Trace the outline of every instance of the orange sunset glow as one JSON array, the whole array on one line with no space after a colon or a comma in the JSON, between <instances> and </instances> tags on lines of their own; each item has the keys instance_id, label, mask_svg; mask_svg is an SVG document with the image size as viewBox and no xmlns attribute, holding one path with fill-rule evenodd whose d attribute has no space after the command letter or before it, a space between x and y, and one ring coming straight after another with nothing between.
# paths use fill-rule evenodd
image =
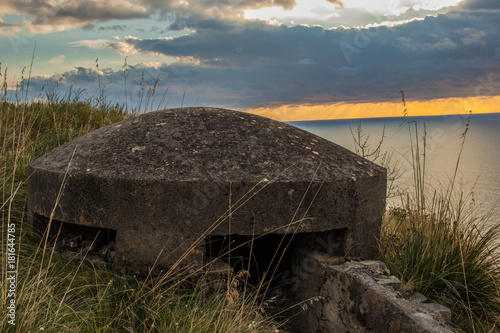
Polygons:
<instances>
[{"instance_id":1,"label":"orange sunset glow","mask_svg":"<svg viewBox=\"0 0 500 333\"><path fill-rule=\"evenodd\" d=\"M337 103L318 105L286 105L273 108L258 108L246 110L247 112L285 122L298 121L340 119L375 118L386 117L399 117L403 116L404 108L401 102L380 102L378 103ZM500 96L493 96L489 97L479 97L457 98L437 99L425 101L415 101L407 100L407 111L409 116L423 116L442 115L465 114L471 110L474 114L485 113L494 113L499 112Z\"/></svg>"}]
</instances>

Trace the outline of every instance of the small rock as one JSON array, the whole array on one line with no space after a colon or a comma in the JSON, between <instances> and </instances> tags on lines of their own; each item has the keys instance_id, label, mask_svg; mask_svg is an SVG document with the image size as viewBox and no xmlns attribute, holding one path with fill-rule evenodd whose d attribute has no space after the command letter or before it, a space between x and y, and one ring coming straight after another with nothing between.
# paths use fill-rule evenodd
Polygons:
<instances>
[{"instance_id":1,"label":"small rock","mask_svg":"<svg viewBox=\"0 0 500 333\"><path fill-rule=\"evenodd\" d=\"M389 287L396 289L400 289L399 288L401 285L401 281L396 277L392 275L385 278L381 278L377 279L378 283L382 285L382 286Z\"/></svg>"},{"instance_id":2,"label":"small rock","mask_svg":"<svg viewBox=\"0 0 500 333\"><path fill-rule=\"evenodd\" d=\"M373 272L380 275L390 275L390 272L387 267L383 262L375 260L365 260L360 262L362 265L368 268Z\"/></svg>"},{"instance_id":3,"label":"small rock","mask_svg":"<svg viewBox=\"0 0 500 333\"><path fill-rule=\"evenodd\" d=\"M418 304L425 303L429 302L428 298L422 294L417 292L412 296L412 300L416 303Z\"/></svg>"},{"instance_id":4,"label":"small rock","mask_svg":"<svg viewBox=\"0 0 500 333\"><path fill-rule=\"evenodd\" d=\"M423 303L424 304L420 304L437 315L446 322L451 322L451 310L448 308L440 304L434 303Z\"/></svg>"}]
</instances>

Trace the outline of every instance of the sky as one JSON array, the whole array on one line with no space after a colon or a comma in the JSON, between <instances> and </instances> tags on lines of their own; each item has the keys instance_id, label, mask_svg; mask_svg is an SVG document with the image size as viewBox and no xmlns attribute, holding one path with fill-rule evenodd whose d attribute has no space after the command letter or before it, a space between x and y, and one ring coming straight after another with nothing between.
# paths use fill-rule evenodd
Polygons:
<instances>
[{"instance_id":1,"label":"sky","mask_svg":"<svg viewBox=\"0 0 500 333\"><path fill-rule=\"evenodd\" d=\"M77 96L149 110L168 107L193 106L212 106L246 111L284 121L403 116L400 91L404 91L409 115L429 115L500 112L500 1L496 0L240 0L88 0L0 0L0 44L1 82L6 81L11 90L21 78L28 77L33 57L29 90L29 97L46 97L52 94Z\"/></svg>"}]
</instances>

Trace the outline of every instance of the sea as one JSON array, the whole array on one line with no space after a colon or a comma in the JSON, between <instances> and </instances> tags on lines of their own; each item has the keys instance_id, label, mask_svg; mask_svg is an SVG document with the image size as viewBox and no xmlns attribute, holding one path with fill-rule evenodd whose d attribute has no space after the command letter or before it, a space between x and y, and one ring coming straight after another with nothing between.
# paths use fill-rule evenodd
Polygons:
<instances>
[{"instance_id":1,"label":"sea","mask_svg":"<svg viewBox=\"0 0 500 333\"><path fill-rule=\"evenodd\" d=\"M416 149L418 139L420 157L424 152L424 136L425 140L425 185L430 194L434 191L443 192L453 180L455 174L455 195L462 193L467 202L478 213L491 213L490 224L500 223L500 208L498 204L500 197L500 113L486 114L459 115L377 118L288 122L292 125L315 134L353 151L356 146L353 136L357 137L359 128L362 140L366 140L367 147L373 151L382 140L381 153L392 152L392 163L400 166L402 175L396 179L395 184L399 190L411 189L413 185L413 174L411 149ZM398 205L401 201L400 197L388 198L388 206Z\"/></svg>"}]
</instances>

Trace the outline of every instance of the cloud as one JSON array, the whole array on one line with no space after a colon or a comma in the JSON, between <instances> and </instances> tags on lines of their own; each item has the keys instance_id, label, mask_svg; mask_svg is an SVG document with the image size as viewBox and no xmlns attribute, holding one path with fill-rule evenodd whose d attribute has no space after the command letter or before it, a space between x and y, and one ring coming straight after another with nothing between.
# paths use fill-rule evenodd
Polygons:
<instances>
[{"instance_id":1,"label":"cloud","mask_svg":"<svg viewBox=\"0 0 500 333\"><path fill-rule=\"evenodd\" d=\"M378 0L361 2L359 1L348 1L344 3L339 1L317 0L299 0L293 10L289 11L273 8L266 8L258 10L249 11L245 11L245 18L262 19L289 24L318 24L324 27L333 27L344 26L353 27L366 26L376 24L380 24L389 25L383 22L389 22L393 25L398 22L408 21L429 16L435 16L439 13L445 13L450 11L451 5L455 5L460 0L442 0L438 1L428 0Z\"/></svg>"},{"instance_id":2,"label":"cloud","mask_svg":"<svg viewBox=\"0 0 500 333\"><path fill-rule=\"evenodd\" d=\"M248 0L226 1L202 0L195 1L163 0L146 0L142 2L147 7L158 11L169 12L176 11L183 14L188 14L200 18L217 18L222 19L235 18L243 13L243 11L250 9L256 9L270 7L280 7L287 10L292 9L296 4L296 0Z\"/></svg>"},{"instance_id":3,"label":"cloud","mask_svg":"<svg viewBox=\"0 0 500 333\"><path fill-rule=\"evenodd\" d=\"M121 42L105 42L122 54L156 53L177 58L179 62L168 65L146 64L129 67L127 87L140 87L143 75L152 83L159 77L157 91L168 90L174 107L186 90L186 106L191 98L200 104L230 107L239 109L290 104L317 104L341 102L367 102L392 101L399 98L398 92L404 89L409 98L425 100L440 98L486 95L500 95L500 12L476 11L454 11L447 14L397 26L366 29L326 29L319 27L274 25L259 21L204 19L188 22L199 26L194 33L173 38L161 38L143 39L127 35ZM102 75L107 81L106 89L114 100L123 99L123 75L120 71L104 70ZM80 69L65 74L62 84L79 86L96 84L96 75L91 71Z\"/></svg>"},{"instance_id":4,"label":"cloud","mask_svg":"<svg viewBox=\"0 0 500 333\"><path fill-rule=\"evenodd\" d=\"M146 18L151 15L151 10L141 5L140 1L134 0L105 0L107 1L93 0L84 1L74 0L55 1L49 0L23 1L13 0L3 0L0 4L0 12L28 16L29 18L22 23L11 25L15 32L25 28L34 33L44 33L56 31L61 31L76 27L89 27L89 23L96 21L122 20L126 19Z\"/></svg>"},{"instance_id":5,"label":"cloud","mask_svg":"<svg viewBox=\"0 0 500 333\"><path fill-rule=\"evenodd\" d=\"M125 19L142 18L150 16L147 9L139 3L135 1L123 0L111 0L101 1L97 0L81 1L76 0L56 1L45 0L31 1L5 0L0 9L7 8L12 12L30 15L34 24L48 24L49 20L53 22L62 22L66 21L85 22L99 20L104 21L112 19Z\"/></svg>"},{"instance_id":6,"label":"cloud","mask_svg":"<svg viewBox=\"0 0 500 333\"><path fill-rule=\"evenodd\" d=\"M112 42L106 39L98 39L94 40L81 40L67 43L70 45L74 47L85 47L93 49L103 49L108 47L111 43Z\"/></svg>"},{"instance_id":7,"label":"cloud","mask_svg":"<svg viewBox=\"0 0 500 333\"><path fill-rule=\"evenodd\" d=\"M281 9L285 16L277 20L283 22L308 23L312 22L335 26L342 24L366 25L370 23L387 21L386 13L398 13L389 19L399 21L434 14L442 7L427 4L426 0L389 1L389 5L375 6L371 3L366 9L349 3L345 4L340 0L316 0L314 3L308 0L303 0L299 3L295 0L243 0L229 1L199 0L195 1L179 0L90 0L86 1L76 0L37 0L33 1L3 0L0 4L0 13L11 14L29 17L22 23L17 23L7 27L18 32L25 28L34 33L45 33L65 30L77 27L95 31L110 30L118 31L127 28L123 25L96 25L96 22L104 22L114 20L148 19L167 22L165 28L172 30L192 29L197 31L208 30L226 31L236 22L243 22L248 11L267 9ZM458 0L447 0L452 2Z\"/></svg>"},{"instance_id":8,"label":"cloud","mask_svg":"<svg viewBox=\"0 0 500 333\"><path fill-rule=\"evenodd\" d=\"M26 15L30 18L22 23L23 27L30 25L31 31L39 33L57 31L77 27L82 27L86 29L120 29L120 24L109 27L96 27L93 22L97 21L124 20L132 19L149 18L153 16L159 16L173 21L172 29L182 29L191 23L199 20L212 18L237 20L242 18L245 10L277 6L290 10L296 4L295 0L240 0L231 2L227 1L202 0L198 1L158 0L89 0L85 1L73 0L54 1L50 0L23 1L15 0L3 0L0 4L0 13L9 14ZM11 26L19 31L19 23Z\"/></svg>"},{"instance_id":9,"label":"cloud","mask_svg":"<svg viewBox=\"0 0 500 333\"><path fill-rule=\"evenodd\" d=\"M127 36L126 35L125 40L129 42L114 42L110 44L110 47L116 50L122 55L130 55L137 54L140 52L134 47L133 42L135 40L140 40L139 38L132 36Z\"/></svg>"},{"instance_id":10,"label":"cloud","mask_svg":"<svg viewBox=\"0 0 500 333\"><path fill-rule=\"evenodd\" d=\"M328 2L332 4L333 4L338 7L343 8L344 6L343 2L340 0L325 0Z\"/></svg>"},{"instance_id":11,"label":"cloud","mask_svg":"<svg viewBox=\"0 0 500 333\"><path fill-rule=\"evenodd\" d=\"M404 55L406 60L421 58L432 58L440 60L461 55L465 51L479 55L488 48L491 52L492 45L479 49L467 48L471 45L481 45L488 41L498 42L499 34L496 30L500 25L496 20L498 15L490 13L477 14L465 13L456 13L452 15L442 15L438 17L429 17L423 21L418 21L391 28L381 27L369 29L338 29L326 30L320 27L288 26L275 26L261 22L249 22L238 25L224 24L228 28L211 30L169 39L153 39L125 38L125 43L135 50L145 52L154 52L177 57L197 57L203 62L210 62L215 59L224 60L226 64L245 67L269 63L295 63L303 59L308 59L326 67L345 64L355 60L361 65L365 64L377 66L378 62L386 63L389 59L398 64L402 59L396 58ZM347 45L348 50L342 50L342 45Z\"/></svg>"},{"instance_id":12,"label":"cloud","mask_svg":"<svg viewBox=\"0 0 500 333\"><path fill-rule=\"evenodd\" d=\"M52 64L58 64L63 63L66 58L66 56L61 54L61 55L54 57L47 61L47 63Z\"/></svg>"},{"instance_id":13,"label":"cloud","mask_svg":"<svg viewBox=\"0 0 500 333\"><path fill-rule=\"evenodd\" d=\"M482 12L453 12L390 28L382 27L367 29L334 29L328 30L318 27L293 26L276 26L260 22L249 22L230 25L225 21L222 29L206 29L201 32L170 39L152 39L126 38L121 45L137 52L154 52L187 60L185 62L160 68L163 78L184 85L193 84L193 89L211 91L211 96L226 96L213 101L219 103L224 99L243 107L254 107L263 105L289 103L318 103L344 101L368 101L397 99L397 92L403 89L413 96L423 99L469 96L473 96L479 83L478 76L490 74L500 75L500 61L498 49L500 45L500 13ZM191 81L181 75L187 72L198 79Z\"/></svg>"},{"instance_id":14,"label":"cloud","mask_svg":"<svg viewBox=\"0 0 500 333\"><path fill-rule=\"evenodd\" d=\"M485 37L487 36L487 32L472 28L465 28L459 32L462 34L462 41L465 46L476 44L480 44L484 45L485 41Z\"/></svg>"},{"instance_id":15,"label":"cloud","mask_svg":"<svg viewBox=\"0 0 500 333\"><path fill-rule=\"evenodd\" d=\"M458 9L475 11L482 10L500 10L500 2L497 0L465 0L460 3L457 7Z\"/></svg>"},{"instance_id":16,"label":"cloud","mask_svg":"<svg viewBox=\"0 0 500 333\"><path fill-rule=\"evenodd\" d=\"M132 55L140 53L138 52L140 51L136 50L134 46L129 43L123 42L115 42L111 44L111 47L118 51L121 55Z\"/></svg>"},{"instance_id":17,"label":"cloud","mask_svg":"<svg viewBox=\"0 0 500 333\"><path fill-rule=\"evenodd\" d=\"M121 25L103 26L97 25L92 23L88 23L83 26L82 27L83 30L94 31L124 31L126 30L128 26L124 24L125 25Z\"/></svg>"}]
</instances>

